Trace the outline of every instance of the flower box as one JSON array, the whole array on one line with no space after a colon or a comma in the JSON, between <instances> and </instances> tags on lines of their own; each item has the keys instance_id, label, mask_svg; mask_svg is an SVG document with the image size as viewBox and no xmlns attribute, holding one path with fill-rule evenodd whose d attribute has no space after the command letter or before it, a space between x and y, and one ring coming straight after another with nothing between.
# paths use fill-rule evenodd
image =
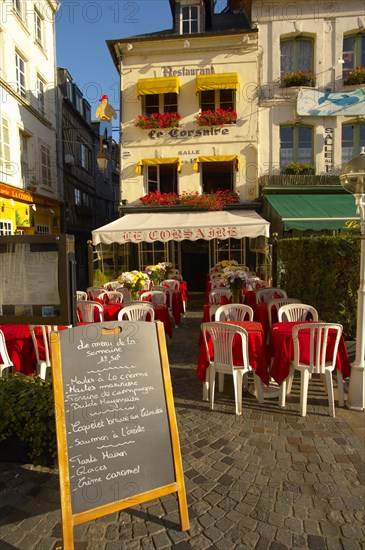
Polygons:
<instances>
[{"instance_id":1,"label":"flower box","mask_svg":"<svg viewBox=\"0 0 365 550\"><path fill-rule=\"evenodd\" d=\"M237 121L237 114L235 110L229 109L225 110L220 108L216 110L211 110L203 111L195 116L195 122L200 126L222 126L225 124L235 124Z\"/></svg>"},{"instance_id":2,"label":"flower box","mask_svg":"<svg viewBox=\"0 0 365 550\"><path fill-rule=\"evenodd\" d=\"M358 85L365 84L365 68L361 66L357 67L353 70L349 72L343 82L344 85Z\"/></svg>"},{"instance_id":3,"label":"flower box","mask_svg":"<svg viewBox=\"0 0 365 550\"><path fill-rule=\"evenodd\" d=\"M138 116L138 119L134 126L143 129L168 128L179 127L181 117L179 113L154 113L150 115L142 115Z\"/></svg>"},{"instance_id":4,"label":"flower box","mask_svg":"<svg viewBox=\"0 0 365 550\"><path fill-rule=\"evenodd\" d=\"M288 87L309 86L314 86L314 82L315 78L312 70L306 71L302 70L302 71L284 73L281 77L281 83L283 87Z\"/></svg>"},{"instance_id":5,"label":"flower box","mask_svg":"<svg viewBox=\"0 0 365 550\"><path fill-rule=\"evenodd\" d=\"M207 210L223 210L224 207L229 204L237 203L239 199L238 193L233 192L226 190L220 190L216 192L208 194L208 193L199 194L198 192L192 193L185 192L180 195L173 193L169 193L151 192L140 199L140 201L143 205L150 206L169 206L178 205L193 208L197 208Z\"/></svg>"},{"instance_id":6,"label":"flower box","mask_svg":"<svg viewBox=\"0 0 365 550\"><path fill-rule=\"evenodd\" d=\"M292 162L287 162L283 167L283 172L287 174L292 174L299 175L297 174L306 175L313 175L315 172L315 166L311 164L306 163Z\"/></svg>"}]
</instances>

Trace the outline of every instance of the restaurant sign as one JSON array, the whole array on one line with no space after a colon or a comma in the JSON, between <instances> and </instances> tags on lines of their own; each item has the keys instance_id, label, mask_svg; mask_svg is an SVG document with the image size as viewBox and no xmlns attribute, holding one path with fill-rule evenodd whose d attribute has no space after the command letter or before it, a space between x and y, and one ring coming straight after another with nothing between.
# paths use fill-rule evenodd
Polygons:
<instances>
[{"instance_id":1,"label":"restaurant sign","mask_svg":"<svg viewBox=\"0 0 365 550\"><path fill-rule=\"evenodd\" d=\"M229 227L206 227L162 229L130 231L121 232L119 235L119 242L123 243L132 242L143 242L141 241L153 242L157 241L166 242L172 240L179 241L186 240L190 240L194 241L200 239L211 240L217 238L217 239L238 238L238 231L236 226Z\"/></svg>"},{"instance_id":2,"label":"restaurant sign","mask_svg":"<svg viewBox=\"0 0 365 550\"><path fill-rule=\"evenodd\" d=\"M195 138L198 137L222 135L229 135L229 128L213 127L208 127L210 128L198 129L186 130L172 129L166 133L169 137L177 139L183 139L193 137ZM159 139L164 137L165 132L158 130L152 130L146 135L151 139Z\"/></svg>"}]
</instances>

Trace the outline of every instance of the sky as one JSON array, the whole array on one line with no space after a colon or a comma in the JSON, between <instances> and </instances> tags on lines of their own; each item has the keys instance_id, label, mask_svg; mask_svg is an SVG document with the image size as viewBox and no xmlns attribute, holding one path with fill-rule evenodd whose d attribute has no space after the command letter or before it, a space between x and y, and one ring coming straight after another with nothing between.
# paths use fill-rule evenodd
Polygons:
<instances>
[{"instance_id":1,"label":"sky","mask_svg":"<svg viewBox=\"0 0 365 550\"><path fill-rule=\"evenodd\" d=\"M109 101L118 112L119 110L119 77L106 44L106 40L115 39L168 29L172 27L172 18L168 0L60 0L60 7L56 17L56 52L57 66L66 68L75 82L91 105L92 119L95 119L95 111L101 95L105 94L109 96Z\"/></svg>"}]
</instances>

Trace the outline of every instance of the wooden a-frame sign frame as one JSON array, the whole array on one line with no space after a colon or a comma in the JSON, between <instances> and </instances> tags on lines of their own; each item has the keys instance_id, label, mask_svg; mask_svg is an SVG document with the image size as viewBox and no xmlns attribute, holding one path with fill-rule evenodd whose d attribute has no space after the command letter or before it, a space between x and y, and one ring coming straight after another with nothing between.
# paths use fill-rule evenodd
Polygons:
<instances>
[{"instance_id":1,"label":"wooden a-frame sign frame","mask_svg":"<svg viewBox=\"0 0 365 550\"><path fill-rule=\"evenodd\" d=\"M167 409L167 414L170 431L173 460L176 481L167 485L107 504L79 513L73 514L71 500L71 490L66 429L66 424L61 354L60 337L59 333L54 332L50 335L54 392L58 456L62 522L63 540L63 550L74 550L74 538L73 527L109 514L173 493L177 492L181 531L189 530L189 521L180 448L170 375L168 357L163 323L155 321L156 330Z\"/></svg>"}]
</instances>

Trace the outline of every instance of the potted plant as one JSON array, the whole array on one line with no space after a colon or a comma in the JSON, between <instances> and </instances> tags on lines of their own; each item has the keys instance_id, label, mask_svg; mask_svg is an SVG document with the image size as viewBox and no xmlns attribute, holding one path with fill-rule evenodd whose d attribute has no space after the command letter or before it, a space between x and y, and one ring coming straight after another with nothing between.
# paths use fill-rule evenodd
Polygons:
<instances>
[{"instance_id":1,"label":"potted plant","mask_svg":"<svg viewBox=\"0 0 365 550\"><path fill-rule=\"evenodd\" d=\"M209 110L203 111L195 116L195 122L200 126L222 126L225 124L235 124L237 120L237 112L230 108L226 110L219 108L215 110Z\"/></svg>"},{"instance_id":2,"label":"potted plant","mask_svg":"<svg viewBox=\"0 0 365 550\"><path fill-rule=\"evenodd\" d=\"M167 128L179 127L180 119L181 118L179 113L154 113L149 115L142 115L138 116L138 121L133 125L142 129Z\"/></svg>"},{"instance_id":3,"label":"potted plant","mask_svg":"<svg viewBox=\"0 0 365 550\"><path fill-rule=\"evenodd\" d=\"M313 86L314 82L314 75L312 70L298 70L300 71L283 73L281 77L281 82L284 87L303 86Z\"/></svg>"},{"instance_id":4,"label":"potted plant","mask_svg":"<svg viewBox=\"0 0 365 550\"><path fill-rule=\"evenodd\" d=\"M365 84L365 68L360 66L358 66L353 70L347 73L347 75L343 82L344 85L352 85Z\"/></svg>"},{"instance_id":5,"label":"potted plant","mask_svg":"<svg viewBox=\"0 0 365 550\"><path fill-rule=\"evenodd\" d=\"M284 164L283 169L284 173L290 174L301 175L310 174L314 174L315 166L311 164L307 163L301 163L296 161L288 162L288 161Z\"/></svg>"}]
</instances>

